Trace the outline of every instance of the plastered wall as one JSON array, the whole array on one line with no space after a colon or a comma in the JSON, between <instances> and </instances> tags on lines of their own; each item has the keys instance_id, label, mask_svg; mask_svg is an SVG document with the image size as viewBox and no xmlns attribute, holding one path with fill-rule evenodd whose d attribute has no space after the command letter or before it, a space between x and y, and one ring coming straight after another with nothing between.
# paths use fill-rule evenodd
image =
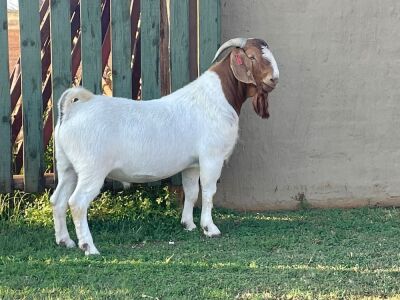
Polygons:
<instances>
[{"instance_id":1,"label":"plastered wall","mask_svg":"<svg viewBox=\"0 0 400 300\"><path fill-rule=\"evenodd\" d=\"M348 207L364 205L400 205L400 1L394 0L281 0L277 1L257 0L221 0L222 12L222 41L239 36L260 37L268 42L278 62L280 70L280 84L270 96L270 120L262 120L253 112L250 101L244 106L240 119L240 139L230 160L223 170L216 197L216 205L244 210L293 209L306 199L308 205L320 207Z\"/></svg>"}]
</instances>

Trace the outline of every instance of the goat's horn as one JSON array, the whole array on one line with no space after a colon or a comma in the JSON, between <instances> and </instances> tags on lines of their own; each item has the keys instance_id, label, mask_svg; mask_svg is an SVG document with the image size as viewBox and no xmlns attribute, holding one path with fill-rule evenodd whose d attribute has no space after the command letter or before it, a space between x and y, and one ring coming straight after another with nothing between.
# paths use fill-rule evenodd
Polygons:
<instances>
[{"instance_id":1,"label":"goat's horn","mask_svg":"<svg viewBox=\"0 0 400 300\"><path fill-rule=\"evenodd\" d=\"M247 41L247 38L234 38L230 40L229 40L222 45L221 46L218 50L212 62L213 64L219 56L220 56L223 51L231 47L236 47L243 48L245 45Z\"/></svg>"}]
</instances>

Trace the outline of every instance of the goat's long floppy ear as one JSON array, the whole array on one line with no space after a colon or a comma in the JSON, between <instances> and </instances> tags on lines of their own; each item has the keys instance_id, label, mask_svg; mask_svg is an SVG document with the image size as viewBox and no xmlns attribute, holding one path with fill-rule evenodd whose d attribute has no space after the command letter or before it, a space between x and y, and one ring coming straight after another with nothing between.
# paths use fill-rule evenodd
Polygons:
<instances>
[{"instance_id":1,"label":"goat's long floppy ear","mask_svg":"<svg viewBox=\"0 0 400 300\"><path fill-rule=\"evenodd\" d=\"M242 82L247 84L251 83L256 85L252 72L252 63L250 59L248 58L243 49L239 48L236 48L231 51L230 56L230 66L233 73L236 79Z\"/></svg>"}]
</instances>

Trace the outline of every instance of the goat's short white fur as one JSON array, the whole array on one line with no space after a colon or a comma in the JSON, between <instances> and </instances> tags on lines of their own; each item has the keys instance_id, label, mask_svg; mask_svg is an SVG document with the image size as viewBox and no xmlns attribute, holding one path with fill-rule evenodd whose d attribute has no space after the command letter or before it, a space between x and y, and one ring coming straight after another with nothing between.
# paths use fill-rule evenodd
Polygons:
<instances>
[{"instance_id":1,"label":"goat's short white fur","mask_svg":"<svg viewBox=\"0 0 400 300\"><path fill-rule=\"evenodd\" d=\"M261 47L262 53L264 58L270 62L273 69L273 77L274 79L278 79L279 77L279 69L276 61L271 51L268 47L264 46Z\"/></svg>"},{"instance_id":2,"label":"goat's short white fur","mask_svg":"<svg viewBox=\"0 0 400 300\"><path fill-rule=\"evenodd\" d=\"M71 88L64 92L59 101L60 116L55 131L55 139L57 166L59 183L51 198L55 226L56 242L72 248L75 244L70 238L66 225L66 217L67 203L70 207L80 247L88 254L99 254L94 244L87 222L87 210L91 202L98 194L106 177L120 181L141 183L155 181L169 177L181 171L185 200L181 221L189 231L197 227L193 221L193 206L197 199L199 190L199 178L202 186L202 199L201 226L207 236L215 236L221 233L213 221L211 213L216 186L224 162L231 154L238 137L238 115L224 96L219 76L212 71L207 71L196 80L174 93L157 100L149 101L134 101L127 99L95 95L82 88ZM75 97L80 100L74 102Z\"/></svg>"}]
</instances>

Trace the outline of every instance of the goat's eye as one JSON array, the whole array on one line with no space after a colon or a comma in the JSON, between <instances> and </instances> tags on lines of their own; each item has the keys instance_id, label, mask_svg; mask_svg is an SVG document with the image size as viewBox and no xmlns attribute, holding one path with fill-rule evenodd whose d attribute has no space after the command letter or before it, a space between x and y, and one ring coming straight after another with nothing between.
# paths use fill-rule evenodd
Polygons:
<instances>
[{"instance_id":1,"label":"goat's eye","mask_svg":"<svg viewBox=\"0 0 400 300\"><path fill-rule=\"evenodd\" d=\"M255 59L255 57L253 56L249 58L254 61Z\"/></svg>"}]
</instances>

